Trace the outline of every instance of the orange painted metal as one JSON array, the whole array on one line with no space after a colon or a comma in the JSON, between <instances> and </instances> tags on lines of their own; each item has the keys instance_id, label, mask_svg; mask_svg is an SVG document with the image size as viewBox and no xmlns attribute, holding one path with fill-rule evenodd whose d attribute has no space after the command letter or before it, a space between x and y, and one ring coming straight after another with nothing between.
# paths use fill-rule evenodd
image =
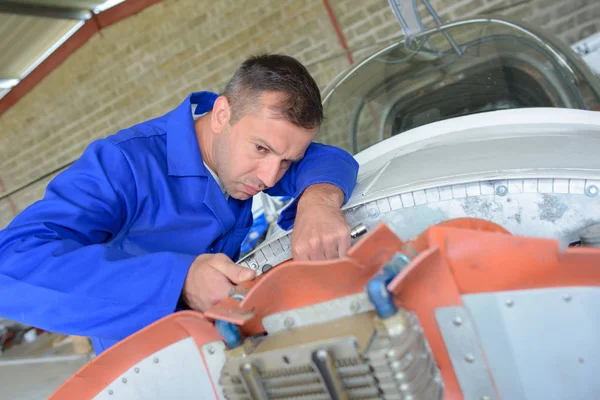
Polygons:
<instances>
[{"instance_id":1,"label":"orange painted metal","mask_svg":"<svg viewBox=\"0 0 600 400\"><path fill-rule=\"evenodd\" d=\"M48 400L79 400L92 399L99 393L106 389L112 382L129 369L147 357L160 350L185 338L193 337L199 349L203 344L215 341L222 340L214 325L199 313L194 311L184 311L166 317L156 322L118 343L87 364L68 380L51 396ZM215 391L215 399L218 398L214 386L217 382L213 382L213 391Z\"/></svg>"},{"instance_id":2,"label":"orange painted metal","mask_svg":"<svg viewBox=\"0 0 600 400\"><path fill-rule=\"evenodd\" d=\"M250 282L238 286L235 291L245 297L242 303L230 298L209 310L205 315L194 312L177 313L154 324L108 350L68 381L51 399L89 398L98 393L128 368L154 352L185 337L192 336L199 347L203 344L220 339L214 325L205 318L220 319L240 324L243 333L250 335L264 332L261 319L271 314L315 304L364 291L366 284L396 252L401 251L414 258L388 286L398 306L405 308L418 316L444 381L444 400L464 399L435 316L435 310L442 307L463 305L461 298L463 294L568 286L600 286L600 250L584 248L560 249L558 242L553 240L513 236L501 227L490 222L472 219L451 220L430 228L419 236L404 243L383 224L365 236L350 251L348 256L336 261L322 262L286 262Z\"/></svg>"},{"instance_id":3,"label":"orange painted metal","mask_svg":"<svg viewBox=\"0 0 600 400\"><path fill-rule=\"evenodd\" d=\"M387 226L382 225L366 236L350 250L347 256L335 261L310 262L292 261L284 263L262 275L252 282L242 283L237 289L238 293L247 291L244 300L240 303L232 299L228 299L205 312L206 317L224 320L241 325L243 333L250 335L265 332L261 322L265 316L315 304L358 293L363 292L367 283L383 264L389 260L401 247L403 243Z\"/></svg>"}]
</instances>

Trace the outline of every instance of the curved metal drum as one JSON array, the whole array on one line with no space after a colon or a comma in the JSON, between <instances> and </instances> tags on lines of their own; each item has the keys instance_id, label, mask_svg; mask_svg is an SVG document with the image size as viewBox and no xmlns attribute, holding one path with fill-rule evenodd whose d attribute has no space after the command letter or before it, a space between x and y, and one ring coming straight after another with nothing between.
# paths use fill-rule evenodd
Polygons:
<instances>
[{"instance_id":1,"label":"curved metal drum","mask_svg":"<svg viewBox=\"0 0 600 400\"><path fill-rule=\"evenodd\" d=\"M387 222L402 239L411 238L432 225L452 218L475 217L495 222L514 234L558 239L564 247L578 240L580 231L600 220L600 113L584 110L535 108L497 111L466 116L425 125L386 140L371 147L356 155L360 168L357 186L344 211L347 219L352 226L363 224L369 228L381 221ZM289 232L264 243L239 263L260 273L290 258Z\"/></svg>"}]
</instances>

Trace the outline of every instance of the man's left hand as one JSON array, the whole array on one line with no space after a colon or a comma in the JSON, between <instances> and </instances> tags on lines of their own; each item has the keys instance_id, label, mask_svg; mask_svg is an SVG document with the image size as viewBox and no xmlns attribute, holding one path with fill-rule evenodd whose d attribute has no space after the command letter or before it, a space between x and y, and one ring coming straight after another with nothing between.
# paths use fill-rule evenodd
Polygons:
<instances>
[{"instance_id":1,"label":"man's left hand","mask_svg":"<svg viewBox=\"0 0 600 400\"><path fill-rule=\"evenodd\" d=\"M293 260L329 260L336 259L345 255L350 247L350 228L340 208L344 199L344 194L336 185L322 183L309 186L304 192L299 200L291 241Z\"/></svg>"}]
</instances>

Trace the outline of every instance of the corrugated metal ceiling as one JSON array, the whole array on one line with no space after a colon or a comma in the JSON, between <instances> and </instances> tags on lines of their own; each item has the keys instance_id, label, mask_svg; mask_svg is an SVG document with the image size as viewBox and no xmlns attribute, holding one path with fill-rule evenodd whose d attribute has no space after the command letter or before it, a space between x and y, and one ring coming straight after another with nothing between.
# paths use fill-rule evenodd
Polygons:
<instances>
[{"instance_id":1,"label":"corrugated metal ceiling","mask_svg":"<svg viewBox=\"0 0 600 400\"><path fill-rule=\"evenodd\" d=\"M53 51L82 25L82 20L73 19L73 11L83 11L83 14L102 11L123 1L119 0L0 0L0 99L6 94L10 88L21 80ZM65 16L71 14L71 19Z\"/></svg>"}]
</instances>

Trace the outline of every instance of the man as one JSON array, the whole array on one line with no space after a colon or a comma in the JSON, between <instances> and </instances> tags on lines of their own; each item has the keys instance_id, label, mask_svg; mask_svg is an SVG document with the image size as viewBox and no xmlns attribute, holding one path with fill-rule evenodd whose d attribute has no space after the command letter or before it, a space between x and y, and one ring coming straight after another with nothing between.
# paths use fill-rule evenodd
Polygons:
<instances>
[{"instance_id":1,"label":"man","mask_svg":"<svg viewBox=\"0 0 600 400\"><path fill-rule=\"evenodd\" d=\"M251 58L242 64L226 87L222 96L208 92L193 93L177 108L163 116L123 130L112 136L92 143L75 163L51 182L43 199L22 212L0 235L0 291L7 300L0 307L0 315L48 330L91 337L97 354L130 334L184 306L201 311L227 297L232 285L254 278L254 272L236 265L240 245L252 224L251 197L260 191L273 195L290 195L295 199L282 213L279 223L286 230L296 223L291 243L294 258L312 260L332 259L344 255L350 245L349 228L339 208L352 193L359 166L349 154L339 149L312 142L323 118L320 93L316 84L305 68L293 58L279 55L266 55Z\"/></svg>"}]
</instances>

